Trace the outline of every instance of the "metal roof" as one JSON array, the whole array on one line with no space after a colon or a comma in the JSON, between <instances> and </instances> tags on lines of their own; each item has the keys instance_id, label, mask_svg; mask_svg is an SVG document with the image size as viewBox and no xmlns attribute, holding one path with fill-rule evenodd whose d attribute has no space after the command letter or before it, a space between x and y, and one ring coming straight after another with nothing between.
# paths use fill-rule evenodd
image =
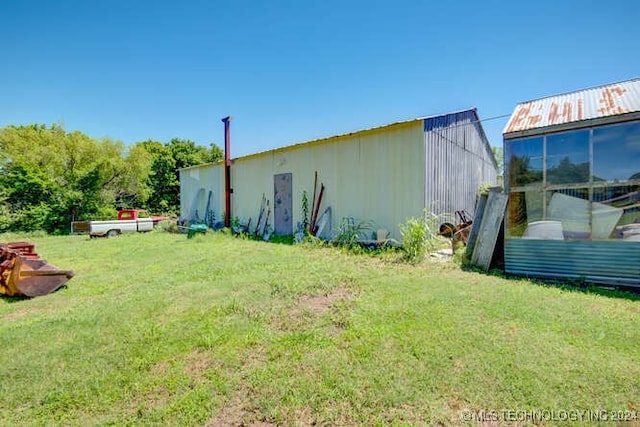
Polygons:
<instances>
[{"instance_id":1,"label":"metal roof","mask_svg":"<svg viewBox=\"0 0 640 427\"><path fill-rule=\"evenodd\" d=\"M640 111L640 78L626 81L595 87L525 102L518 104L502 133L505 134L570 123L636 112Z\"/></svg>"},{"instance_id":2,"label":"metal roof","mask_svg":"<svg viewBox=\"0 0 640 427\"><path fill-rule=\"evenodd\" d=\"M443 117L454 116L462 113L473 112L477 116L477 111L474 107L473 109L459 110L447 113L428 116L423 116L411 119L397 121L389 124L360 129L360 130L342 133L331 136L318 138L281 147L266 150L243 156L239 158L259 156L265 154L287 150L304 145L324 142L335 139L343 138L351 136L365 134L371 132L408 124L414 122L428 120Z\"/></svg>"},{"instance_id":3,"label":"metal roof","mask_svg":"<svg viewBox=\"0 0 640 427\"><path fill-rule=\"evenodd\" d=\"M233 158L232 161L260 156L283 151L293 149L304 145L322 143L330 140L363 134L384 129L408 124L413 122L429 120L451 116L455 117L461 114L470 113L474 115L475 119L469 124L476 124L481 129L483 138L488 146L490 145L482 127L476 108L470 108L447 113L428 116L423 116L411 119L394 122L390 124L362 129L357 131L343 133L332 136L319 138L307 141L276 148L269 149ZM220 159L219 161L203 164L188 166L179 170L186 170L199 167L224 162Z\"/></svg>"}]
</instances>

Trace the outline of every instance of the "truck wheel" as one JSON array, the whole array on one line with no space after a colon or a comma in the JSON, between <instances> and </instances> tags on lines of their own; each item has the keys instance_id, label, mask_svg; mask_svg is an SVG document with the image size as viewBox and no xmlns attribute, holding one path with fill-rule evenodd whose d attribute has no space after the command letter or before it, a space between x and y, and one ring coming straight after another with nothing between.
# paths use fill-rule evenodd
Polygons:
<instances>
[{"instance_id":1,"label":"truck wheel","mask_svg":"<svg viewBox=\"0 0 640 427\"><path fill-rule=\"evenodd\" d=\"M113 237L117 237L119 233L118 232L117 230L111 229L113 230L109 230L106 234L107 237L109 238Z\"/></svg>"}]
</instances>

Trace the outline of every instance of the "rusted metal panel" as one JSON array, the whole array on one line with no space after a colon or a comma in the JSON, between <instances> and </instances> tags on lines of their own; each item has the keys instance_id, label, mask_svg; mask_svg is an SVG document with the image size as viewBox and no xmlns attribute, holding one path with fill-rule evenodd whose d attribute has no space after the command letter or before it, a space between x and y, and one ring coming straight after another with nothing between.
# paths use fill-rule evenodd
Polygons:
<instances>
[{"instance_id":1,"label":"rusted metal panel","mask_svg":"<svg viewBox=\"0 0 640 427\"><path fill-rule=\"evenodd\" d=\"M10 242L0 244L0 293L10 296L22 296L33 297L46 295L55 291L65 284L75 273L71 270L62 270L48 263L35 252L34 245L28 242Z\"/></svg>"},{"instance_id":2,"label":"rusted metal panel","mask_svg":"<svg viewBox=\"0 0 640 427\"><path fill-rule=\"evenodd\" d=\"M587 281L604 284L636 286L640 288L640 246L636 242L614 241L551 240L517 239L507 239L505 243L505 270L509 273L528 276L570 279L583 279Z\"/></svg>"},{"instance_id":3,"label":"rusted metal panel","mask_svg":"<svg viewBox=\"0 0 640 427\"><path fill-rule=\"evenodd\" d=\"M509 121L502 132L506 134L594 119L631 113L640 111L640 78L627 81L596 87L530 101L518 104Z\"/></svg>"}]
</instances>

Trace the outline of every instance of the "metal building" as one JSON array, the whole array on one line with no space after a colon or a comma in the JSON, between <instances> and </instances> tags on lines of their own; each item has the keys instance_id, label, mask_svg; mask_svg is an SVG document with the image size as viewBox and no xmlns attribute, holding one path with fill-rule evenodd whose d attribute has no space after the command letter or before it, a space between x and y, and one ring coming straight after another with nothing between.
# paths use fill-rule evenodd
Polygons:
<instances>
[{"instance_id":1,"label":"metal building","mask_svg":"<svg viewBox=\"0 0 640 427\"><path fill-rule=\"evenodd\" d=\"M590 282L623 285L640 286L640 80L636 79L521 103L516 108L504 130L505 184L509 197L505 222L505 270L510 273L534 276L582 279Z\"/></svg>"},{"instance_id":2,"label":"metal building","mask_svg":"<svg viewBox=\"0 0 640 427\"><path fill-rule=\"evenodd\" d=\"M251 220L254 227L258 219L263 193L269 202L270 210L269 222L276 234L294 234L298 222L303 222L302 199L305 191L311 211L316 171L318 177L317 194L322 183L324 189L319 215L330 208L331 217L322 234L329 239L344 219L352 218L355 223L367 222L373 230L386 229L393 238L400 239L399 224L411 217L419 217L426 206L438 213L452 213L458 210L473 212L479 185L496 183L497 165L475 109L436 116L421 118L293 145L233 159L231 167L231 215L245 225ZM182 218L191 221L203 221L215 217L214 221L222 220L224 207L224 164L216 163L185 168L180 171Z\"/></svg>"}]
</instances>

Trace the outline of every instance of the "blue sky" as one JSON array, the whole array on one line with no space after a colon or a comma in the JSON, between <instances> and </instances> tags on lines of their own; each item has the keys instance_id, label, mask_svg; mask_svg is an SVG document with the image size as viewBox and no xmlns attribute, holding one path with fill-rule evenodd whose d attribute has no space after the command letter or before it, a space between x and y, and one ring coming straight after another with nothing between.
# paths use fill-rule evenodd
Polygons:
<instances>
[{"instance_id":1,"label":"blue sky","mask_svg":"<svg viewBox=\"0 0 640 427\"><path fill-rule=\"evenodd\" d=\"M640 77L640 1L459 1L455 2L311 0L273 1L64 1L0 0L0 124L62 123L67 130L79 130L93 137L109 137L129 144L148 139L166 142L175 137L190 139L204 146L213 142L223 147L223 116L232 115L232 157L408 119L476 107L482 119L510 114L518 102L606 83ZM501 145L501 132L508 118L484 121L483 125L492 145Z\"/></svg>"}]
</instances>

